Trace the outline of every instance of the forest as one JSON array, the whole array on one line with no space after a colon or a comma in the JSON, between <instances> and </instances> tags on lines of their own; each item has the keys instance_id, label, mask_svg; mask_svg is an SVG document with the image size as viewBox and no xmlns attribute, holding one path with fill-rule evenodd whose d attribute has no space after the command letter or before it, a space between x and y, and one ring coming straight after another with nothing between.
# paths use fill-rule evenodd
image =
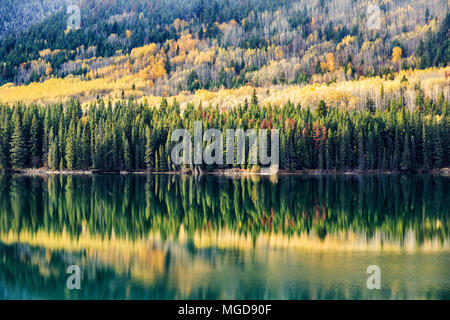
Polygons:
<instances>
[{"instance_id":1,"label":"forest","mask_svg":"<svg viewBox=\"0 0 450 320\"><path fill-rule=\"evenodd\" d=\"M97 1L85 0L80 2L82 28L67 28L68 15L59 2L48 8L49 16L36 17L38 22L18 32L3 32L0 41L0 170L43 168L50 170L141 171L193 171L199 168L174 166L169 156L174 143L169 140L174 129L192 129L194 121L203 121L203 128L232 129L280 129L280 169L288 171L314 170L429 171L448 167L450 159L448 141L449 137L450 15L447 1L414 0L414 7L405 0L380 1L380 29L368 29L369 15L366 2L357 0L278 1L260 0L191 0L187 1L169 0ZM258 165L202 166L203 171L231 169L259 170Z\"/></svg>"},{"instance_id":2,"label":"forest","mask_svg":"<svg viewBox=\"0 0 450 320\"><path fill-rule=\"evenodd\" d=\"M211 106L207 108L190 104L182 111L176 99L170 105L164 97L158 108L132 99L113 102L100 99L83 111L79 101L73 99L70 103L42 106L35 105L27 106L18 104L13 107L0 105L0 167L4 170L30 168L47 168L51 170L92 170L112 172L125 171L146 171L159 172L192 170L196 168L175 166L170 159L170 153L176 142L171 141L171 133L176 129L184 128L192 132L194 121L202 121L204 128L215 128L224 132L228 129L280 129L280 169L290 171L306 170L343 170L426 171L448 167L450 159L449 126L450 106L442 92L437 100L425 98L419 90L416 99L417 109L413 111L406 110L401 99L389 101L383 109L376 109L373 101L368 97L364 111L352 111L329 107L321 100L314 110L290 103L280 106L260 105L255 89L251 99L235 108L224 110ZM250 154L246 149L246 165L203 165L200 169L208 171L238 168L257 172L260 168L249 163ZM226 154L237 150L224 150Z\"/></svg>"},{"instance_id":3,"label":"forest","mask_svg":"<svg viewBox=\"0 0 450 320\"><path fill-rule=\"evenodd\" d=\"M126 82L125 95L138 95L173 96L182 92L193 93L200 89L211 90L238 88L246 85L263 87L328 83L374 77L393 78L398 71L447 67L450 60L450 21L448 2L444 0L432 1L416 0L413 7L407 0L381 1L380 6L381 29L373 30L368 29L367 2L354 0L280 1L256 0L242 1L192 0L188 1L168 0L99 1L85 0L80 2L82 25L80 29L67 29L68 16L65 11L59 11L23 31L6 35L0 39L0 84L20 87L32 83L49 83L51 92L61 90L52 80L74 78L88 83L96 80ZM92 91L103 97L104 89L99 84L71 97L82 99ZM7 101L8 95L0 95L0 100Z\"/></svg>"}]
</instances>

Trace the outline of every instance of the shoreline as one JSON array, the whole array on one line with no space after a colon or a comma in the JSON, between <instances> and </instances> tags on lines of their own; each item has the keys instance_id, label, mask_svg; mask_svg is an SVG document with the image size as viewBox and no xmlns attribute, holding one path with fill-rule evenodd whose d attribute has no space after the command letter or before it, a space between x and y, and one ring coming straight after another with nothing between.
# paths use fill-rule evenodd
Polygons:
<instances>
[{"instance_id":1,"label":"shoreline","mask_svg":"<svg viewBox=\"0 0 450 320\"><path fill-rule=\"evenodd\" d=\"M53 175L85 175L89 176L96 175L169 175L192 176L210 175L223 176L287 176L291 175L295 176L310 175L409 175L434 174L450 176L450 168L437 169L426 171L413 171L409 172L401 171L379 170L323 170L313 169L292 171L280 170L276 173L258 172L253 172L249 170L237 169L227 169L223 170L206 171L199 173L194 173L191 171L174 171L160 172L144 170L134 171L117 171L85 170L75 170L71 171L65 170L49 170L41 168L42 169L23 169L0 171L0 174L40 176Z\"/></svg>"}]
</instances>

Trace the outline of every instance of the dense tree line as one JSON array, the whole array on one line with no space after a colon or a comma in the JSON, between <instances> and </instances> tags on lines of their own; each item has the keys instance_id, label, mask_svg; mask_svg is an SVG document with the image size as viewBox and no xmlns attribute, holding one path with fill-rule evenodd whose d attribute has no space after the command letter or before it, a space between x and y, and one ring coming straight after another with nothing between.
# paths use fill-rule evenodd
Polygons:
<instances>
[{"instance_id":1,"label":"dense tree line","mask_svg":"<svg viewBox=\"0 0 450 320\"><path fill-rule=\"evenodd\" d=\"M447 66L450 62L450 15L448 12L442 24L439 29L436 33L428 32L425 42L422 40L420 40L417 50L417 54L419 59L419 63L418 67L422 69L427 68L433 66Z\"/></svg>"},{"instance_id":2,"label":"dense tree line","mask_svg":"<svg viewBox=\"0 0 450 320\"><path fill-rule=\"evenodd\" d=\"M448 167L450 158L449 133L449 103L442 94L437 101L423 97L419 91L417 99L418 109L412 112L405 109L400 101L389 101L384 110L374 110L368 98L366 111L359 112L329 108L322 100L314 111L288 103L282 107L258 105L258 99L255 92L251 101L230 110L222 111L215 107L202 108L189 104L182 113L176 99L170 104L164 98L159 107L149 107L146 102L138 103L131 99L119 101L113 105L100 99L83 111L79 102L74 99L71 103L45 106L0 106L0 168L9 169L44 167L55 170L95 169L105 171L133 171L137 170L168 171L195 168L181 168L172 164L169 154L176 143L171 141L171 133L176 129L185 128L193 132L194 121L202 121L204 128L217 128L225 134L226 129L280 129L280 168L291 171L307 169L338 170L388 170L401 171L428 170ZM202 170L223 169L237 167L248 169L259 169L249 163L248 141L246 164L202 166Z\"/></svg>"}]
</instances>

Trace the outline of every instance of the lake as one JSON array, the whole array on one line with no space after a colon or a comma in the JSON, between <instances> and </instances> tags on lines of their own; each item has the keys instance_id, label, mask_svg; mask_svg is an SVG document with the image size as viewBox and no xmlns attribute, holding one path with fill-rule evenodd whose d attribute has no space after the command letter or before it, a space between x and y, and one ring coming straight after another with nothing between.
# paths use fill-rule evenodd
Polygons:
<instances>
[{"instance_id":1,"label":"lake","mask_svg":"<svg viewBox=\"0 0 450 320\"><path fill-rule=\"evenodd\" d=\"M37 176L3 175L0 179L0 299L450 299L450 177L431 175L290 175L274 177L255 176L237 177L206 175L195 177L172 175L119 175L69 176L59 175ZM67 267L77 265L81 273L81 290L67 289ZM373 265L380 267L381 288L369 290L367 268Z\"/></svg>"}]
</instances>

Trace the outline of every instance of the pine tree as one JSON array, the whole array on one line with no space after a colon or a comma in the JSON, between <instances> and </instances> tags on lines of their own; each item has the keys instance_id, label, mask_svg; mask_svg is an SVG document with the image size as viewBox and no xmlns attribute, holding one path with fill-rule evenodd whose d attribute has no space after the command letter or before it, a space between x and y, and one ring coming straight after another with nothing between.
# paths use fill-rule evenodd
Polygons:
<instances>
[{"instance_id":1,"label":"pine tree","mask_svg":"<svg viewBox=\"0 0 450 320\"><path fill-rule=\"evenodd\" d=\"M52 128L50 131L49 138L49 142L48 163L48 167L53 170L57 170L59 167L59 154L58 149L59 151L59 146L57 137L54 137L53 130Z\"/></svg>"},{"instance_id":2,"label":"pine tree","mask_svg":"<svg viewBox=\"0 0 450 320\"><path fill-rule=\"evenodd\" d=\"M426 124L424 122L422 132L422 139L423 147L422 145L423 157L423 169L426 170L430 170L432 161L431 160L431 153L429 139L428 128Z\"/></svg>"},{"instance_id":3,"label":"pine tree","mask_svg":"<svg viewBox=\"0 0 450 320\"><path fill-rule=\"evenodd\" d=\"M339 168L342 169L346 168L350 165L351 161L351 156L350 139L350 135L349 131L348 126L345 126L341 132L340 140L339 161Z\"/></svg>"},{"instance_id":4,"label":"pine tree","mask_svg":"<svg viewBox=\"0 0 450 320\"><path fill-rule=\"evenodd\" d=\"M416 170L417 161L416 150L416 146L414 136L411 136L411 170Z\"/></svg>"},{"instance_id":5,"label":"pine tree","mask_svg":"<svg viewBox=\"0 0 450 320\"><path fill-rule=\"evenodd\" d=\"M4 171L9 168L8 167L7 152L6 138L4 134L4 132L1 127L0 129L0 170Z\"/></svg>"},{"instance_id":6,"label":"pine tree","mask_svg":"<svg viewBox=\"0 0 450 320\"><path fill-rule=\"evenodd\" d=\"M394 147L394 149L392 157L392 164L391 166L392 170L396 171L399 169L400 163L401 152L400 147L401 149L400 136L399 131L396 126L395 132Z\"/></svg>"},{"instance_id":7,"label":"pine tree","mask_svg":"<svg viewBox=\"0 0 450 320\"><path fill-rule=\"evenodd\" d=\"M41 142L40 130L38 122L38 121L35 114L32 119L32 123L30 129L30 143L31 159L31 163L33 167L37 167L40 165L41 157L41 153L42 149Z\"/></svg>"},{"instance_id":8,"label":"pine tree","mask_svg":"<svg viewBox=\"0 0 450 320\"><path fill-rule=\"evenodd\" d=\"M368 94L366 97L366 108L370 113L374 114L376 110L375 109L375 102Z\"/></svg>"},{"instance_id":9,"label":"pine tree","mask_svg":"<svg viewBox=\"0 0 450 320\"><path fill-rule=\"evenodd\" d=\"M58 128L58 136L59 148L58 152L59 156L59 166L60 170L63 170L65 166L65 145L66 141L65 136L65 130L64 125L65 121L64 116L63 114L60 119L59 125Z\"/></svg>"},{"instance_id":10,"label":"pine tree","mask_svg":"<svg viewBox=\"0 0 450 320\"><path fill-rule=\"evenodd\" d=\"M251 105L256 106L258 105L258 100L257 95L256 88L253 88L251 99Z\"/></svg>"},{"instance_id":11,"label":"pine tree","mask_svg":"<svg viewBox=\"0 0 450 320\"><path fill-rule=\"evenodd\" d=\"M364 139L362 131L359 131L358 136L358 162L359 170L366 170L366 157L364 147Z\"/></svg>"},{"instance_id":12,"label":"pine tree","mask_svg":"<svg viewBox=\"0 0 450 320\"><path fill-rule=\"evenodd\" d=\"M166 114L168 106L168 102L166 98L163 97L160 105L160 109L159 109L161 114L164 115Z\"/></svg>"},{"instance_id":13,"label":"pine tree","mask_svg":"<svg viewBox=\"0 0 450 320\"><path fill-rule=\"evenodd\" d=\"M128 172L132 171L132 167L131 154L130 146L128 140L125 135L124 133L122 137L123 151L124 155L123 153L124 164L125 170L130 171Z\"/></svg>"},{"instance_id":14,"label":"pine tree","mask_svg":"<svg viewBox=\"0 0 450 320\"><path fill-rule=\"evenodd\" d=\"M326 168L327 170L331 170L333 166L333 159L334 159L332 147L332 140L333 135L331 129L329 129L327 134L325 156Z\"/></svg>"},{"instance_id":15,"label":"pine tree","mask_svg":"<svg viewBox=\"0 0 450 320\"><path fill-rule=\"evenodd\" d=\"M163 145L160 145L159 150L159 156L158 154L159 162L159 168L161 172L165 172L168 170L168 166L166 162L166 158L165 154L164 147Z\"/></svg>"},{"instance_id":16,"label":"pine tree","mask_svg":"<svg viewBox=\"0 0 450 320\"><path fill-rule=\"evenodd\" d=\"M367 158L367 163L368 169L373 170L376 168L376 162L377 154L375 146L375 141L374 134L375 130L373 128L369 128L369 130L367 142L367 150L366 154Z\"/></svg>"},{"instance_id":17,"label":"pine tree","mask_svg":"<svg viewBox=\"0 0 450 320\"><path fill-rule=\"evenodd\" d=\"M70 123L68 132L66 137L65 152L65 156L67 168L69 170L74 170L76 167L76 145L75 147L76 140L75 125L75 121L73 118Z\"/></svg>"},{"instance_id":18,"label":"pine tree","mask_svg":"<svg viewBox=\"0 0 450 320\"><path fill-rule=\"evenodd\" d=\"M83 126L81 121L77 120L76 132L75 147L75 158L76 166L79 170L82 166L83 161L82 146L82 138L83 138L82 134L83 130Z\"/></svg>"},{"instance_id":19,"label":"pine tree","mask_svg":"<svg viewBox=\"0 0 450 320\"><path fill-rule=\"evenodd\" d=\"M403 171L410 171L411 169L411 159L410 144L409 139L407 134L405 134L404 148L403 149L402 158L400 166L400 169Z\"/></svg>"},{"instance_id":20,"label":"pine tree","mask_svg":"<svg viewBox=\"0 0 450 320\"><path fill-rule=\"evenodd\" d=\"M153 136L149 127L147 125L146 130L146 138L145 157L145 164L147 169L151 170L154 166L154 147Z\"/></svg>"},{"instance_id":21,"label":"pine tree","mask_svg":"<svg viewBox=\"0 0 450 320\"><path fill-rule=\"evenodd\" d=\"M323 100L320 100L317 107L317 113L319 117L326 117L328 109L328 108Z\"/></svg>"},{"instance_id":22,"label":"pine tree","mask_svg":"<svg viewBox=\"0 0 450 320\"><path fill-rule=\"evenodd\" d=\"M26 164L27 154L27 144L25 140L25 135L23 130L21 121L19 113L18 113L17 108L13 116L14 125L14 129L12 137L11 146L11 163L14 168L24 168Z\"/></svg>"},{"instance_id":23,"label":"pine tree","mask_svg":"<svg viewBox=\"0 0 450 320\"><path fill-rule=\"evenodd\" d=\"M438 169L442 168L443 166L443 159L442 157L443 153L442 148L441 137L439 128L438 124L434 121L432 128L432 152L433 168Z\"/></svg>"},{"instance_id":24,"label":"pine tree","mask_svg":"<svg viewBox=\"0 0 450 320\"><path fill-rule=\"evenodd\" d=\"M90 140L88 126L84 126L81 141L80 162L80 167L83 169L87 169L90 165Z\"/></svg>"},{"instance_id":25,"label":"pine tree","mask_svg":"<svg viewBox=\"0 0 450 320\"><path fill-rule=\"evenodd\" d=\"M158 151L156 151L155 154L155 170L156 172L160 172L160 165Z\"/></svg>"}]
</instances>

